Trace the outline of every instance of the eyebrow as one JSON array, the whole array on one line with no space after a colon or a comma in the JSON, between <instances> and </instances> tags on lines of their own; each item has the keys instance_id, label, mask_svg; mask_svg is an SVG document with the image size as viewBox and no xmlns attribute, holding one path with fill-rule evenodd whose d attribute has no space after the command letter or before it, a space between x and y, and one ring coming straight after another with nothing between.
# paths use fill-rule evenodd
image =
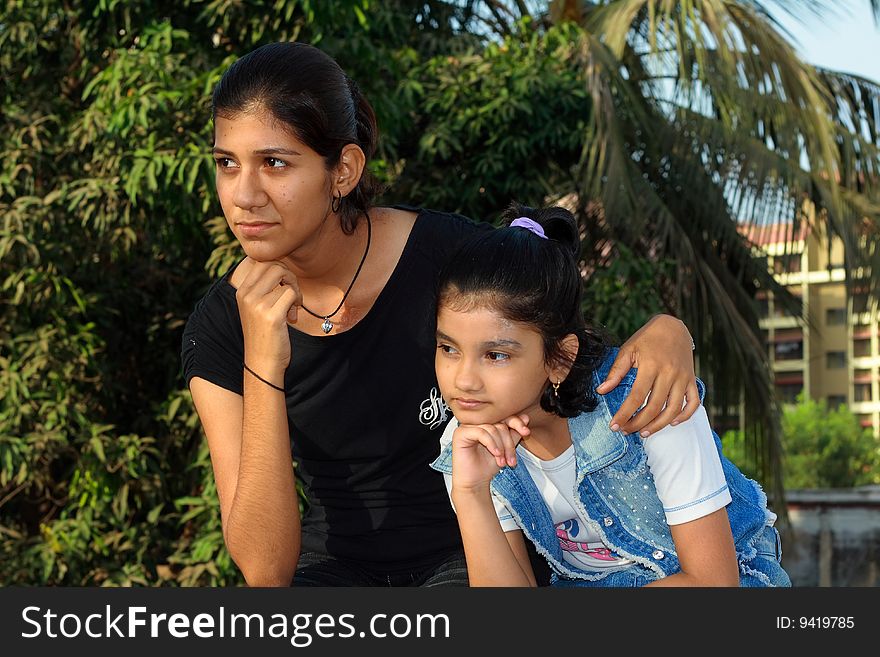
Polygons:
<instances>
[{"instance_id":1,"label":"eyebrow","mask_svg":"<svg viewBox=\"0 0 880 657\"><path fill-rule=\"evenodd\" d=\"M256 155L264 156L268 155L284 155L301 156L300 152L295 150L278 147L270 147L268 148L260 149L252 152ZM212 154L217 154L232 155L232 152L216 146L212 148Z\"/></svg>"},{"instance_id":2,"label":"eyebrow","mask_svg":"<svg viewBox=\"0 0 880 657\"><path fill-rule=\"evenodd\" d=\"M497 340L487 341L481 344L481 348L485 349L504 348L521 348L522 344L515 340L509 339L501 339Z\"/></svg>"},{"instance_id":3,"label":"eyebrow","mask_svg":"<svg viewBox=\"0 0 880 657\"><path fill-rule=\"evenodd\" d=\"M481 349L510 348L521 348L522 344L515 340L502 338L502 339L487 341L480 344ZM454 339L438 330L435 335L438 339L450 342L456 344Z\"/></svg>"},{"instance_id":4,"label":"eyebrow","mask_svg":"<svg viewBox=\"0 0 880 657\"><path fill-rule=\"evenodd\" d=\"M455 340L449 336L438 330L437 332L436 330L436 338L440 340L443 340L449 342L455 343Z\"/></svg>"}]
</instances>

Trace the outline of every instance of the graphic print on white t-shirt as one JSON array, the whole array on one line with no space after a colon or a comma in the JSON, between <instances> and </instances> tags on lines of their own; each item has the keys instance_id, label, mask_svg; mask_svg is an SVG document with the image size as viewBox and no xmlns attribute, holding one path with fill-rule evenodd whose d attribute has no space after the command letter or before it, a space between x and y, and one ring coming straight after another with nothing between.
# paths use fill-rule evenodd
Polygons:
<instances>
[{"instance_id":1,"label":"graphic print on white t-shirt","mask_svg":"<svg viewBox=\"0 0 880 657\"><path fill-rule=\"evenodd\" d=\"M518 449L517 453L526 467L547 505L563 552L563 560L578 568L593 571L619 567L630 564L631 560L620 557L606 546L588 518L581 514L577 509L580 505L575 503L574 492L576 478L575 455L573 445L560 455L550 460L540 460L525 449Z\"/></svg>"},{"instance_id":2,"label":"graphic print on white t-shirt","mask_svg":"<svg viewBox=\"0 0 880 657\"><path fill-rule=\"evenodd\" d=\"M606 567L610 565L620 565L627 562L607 548L601 541L578 541L580 537L587 538L592 533L582 528L577 518L572 518L555 525L556 533L563 551L569 553L573 553L569 561L573 560L583 562L589 561L592 567ZM596 565L594 560L602 561L606 565Z\"/></svg>"}]
</instances>

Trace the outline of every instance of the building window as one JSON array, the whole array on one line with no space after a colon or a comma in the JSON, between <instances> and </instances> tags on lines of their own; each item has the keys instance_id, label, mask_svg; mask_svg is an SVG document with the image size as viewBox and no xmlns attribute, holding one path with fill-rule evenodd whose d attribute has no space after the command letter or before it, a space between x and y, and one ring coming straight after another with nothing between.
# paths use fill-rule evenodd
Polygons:
<instances>
[{"instance_id":1,"label":"building window","mask_svg":"<svg viewBox=\"0 0 880 657\"><path fill-rule=\"evenodd\" d=\"M859 384L870 384L872 380L872 369L855 369L853 372L853 382Z\"/></svg>"},{"instance_id":2,"label":"building window","mask_svg":"<svg viewBox=\"0 0 880 657\"><path fill-rule=\"evenodd\" d=\"M835 410L839 407L846 404L847 400L845 395L829 395L827 398L827 405L830 410Z\"/></svg>"},{"instance_id":3,"label":"building window","mask_svg":"<svg viewBox=\"0 0 880 657\"><path fill-rule=\"evenodd\" d=\"M871 415L858 415L857 417L860 423L863 428L870 428L873 426L872 417Z\"/></svg>"},{"instance_id":4,"label":"building window","mask_svg":"<svg viewBox=\"0 0 880 657\"><path fill-rule=\"evenodd\" d=\"M803 390L803 383L776 383L776 389L778 398L784 403L792 404L797 403L797 399Z\"/></svg>"},{"instance_id":5,"label":"building window","mask_svg":"<svg viewBox=\"0 0 880 657\"><path fill-rule=\"evenodd\" d=\"M804 337L802 329L776 329L773 335L772 341L773 345L773 355L775 360L782 361L802 360L804 352Z\"/></svg>"},{"instance_id":6,"label":"building window","mask_svg":"<svg viewBox=\"0 0 880 657\"><path fill-rule=\"evenodd\" d=\"M776 341L774 347L774 356L776 360L784 361L787 360L803 360L803 340L798 341Z\"/></svg>"},{"instance_id":7,"label":"building window","mask_svg":"<svg viewBox=\"0 0 880 657\"><path fill-rule=\"evenodd\" d=\"M853 354L855 358L863 357L867 357L871 355L871 344L870 338L865 339L853 339Z\"/></svg>"},{"instance_id":8,"label":"building window","mask_svg":"<svg viewBox=\"0 0 880 657\"><path fill-rule=\"evenodd\" d=\"M847 360L846 359L846 353L842 351L830 351L826 353L826 369L838 369L846 367Z\"/></svg>"},{"instance_id":9,"label":"building window","mask_svg":"<svg viewBox=\"0 0 880 657\"><path fill-rule=\"evenodd\" d=\"M868 402L872 401L871 384L869 383L856 383L854 386L854 402Z\"/></svg>"},{"instance_id":10,"label":"building window","mask_svg":"<svg viewBox=\"0 0 880 657\"><path fill-rule=\"evenodd\" d=\"M826 311L826 325L833 326L845 325L847 316L847 312L846 308L828 308Z\"/></svg>"},{"instance_id":11,"label":"building window","mask_svg":"<svg viewBox=\"0 0 880 657\"><path fill-rule=\"evenodd\" d=\"M853 312L855 314L860 314L868 311L868 296L867 292L857 292L852 296Z\"/></svg>"}]
</instances>

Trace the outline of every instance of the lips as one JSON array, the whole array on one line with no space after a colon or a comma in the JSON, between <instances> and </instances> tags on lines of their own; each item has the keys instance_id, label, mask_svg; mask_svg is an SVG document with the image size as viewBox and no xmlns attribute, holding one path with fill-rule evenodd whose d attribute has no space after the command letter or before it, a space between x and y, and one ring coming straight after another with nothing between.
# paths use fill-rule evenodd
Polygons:
<instances>
[{"instance_id":1,"label":"lips","mask_svg":"<svg viewBox=\"0 0 880 657\"><path fill-rule=\"evenodd\" d=\"M480 400L460 398L454 398L453 403L462 410L474 410L482 408L490 402Z\"/></svg>"},{"instance_id":2,"label":"lips","mask_svg":"<svg viewBox=\"0 0 880 657\"><path fill-rule=\"evenodd\" d=\"M277 224L268 222L252 222L246 223L243 222L236 224L241 234L248 237L254 237L260 235Z\"/></svg>"}]
</instances>

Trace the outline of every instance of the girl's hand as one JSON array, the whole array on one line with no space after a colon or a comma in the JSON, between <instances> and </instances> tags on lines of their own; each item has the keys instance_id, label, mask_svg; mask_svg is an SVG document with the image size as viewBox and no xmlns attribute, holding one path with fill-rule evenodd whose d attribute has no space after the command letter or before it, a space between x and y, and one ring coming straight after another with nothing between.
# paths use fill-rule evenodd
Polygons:
<instances>
[{"instance_id":1,"label":"girl's hand","mask_svg":"<svg viewBox=\"0 0 880 657\"><path fill-rule=\"evenodd\" d=\"M251 261L250 269L238 286L236 296L244 338L245 361L249 367L270 380L277 380L289 365L291 354L287 323L296 321L298 306L302 304L302 297L295 275L279 263Z\"/></svg>"},{"instance_id":2,"label":"girl's hand","mask_svg":"<svg viewBox=\"0 0 880 657\"><path fill-rule=\"evenodd\" d=\"M671 316L661 314L652 318L621 347L605 381L596 389L598 393L605 394L617 386L630 368L636 367L638 372L630 393L611 421L611 430L631 433L639 431L646 437L670 424L675 425L690 418L700 405L693 363L693 341L683 322ZM637 416L631 417L648 398L647 403Z\"/></svg>"},{"instance_id":3,"label":"girl's hand","mask_svg":"<svg viewBox=\"0 0 880 657\"><path fill-rule=\"evenodd\" d=\"M490 481L504 466L516 466L516 454L515 449L522 437L529 435L528 416L523 415L512 417L495 424L461 425L453 432L452 449L452 488L461 491L488 490Z\"/></svg>"}]
</instances>

